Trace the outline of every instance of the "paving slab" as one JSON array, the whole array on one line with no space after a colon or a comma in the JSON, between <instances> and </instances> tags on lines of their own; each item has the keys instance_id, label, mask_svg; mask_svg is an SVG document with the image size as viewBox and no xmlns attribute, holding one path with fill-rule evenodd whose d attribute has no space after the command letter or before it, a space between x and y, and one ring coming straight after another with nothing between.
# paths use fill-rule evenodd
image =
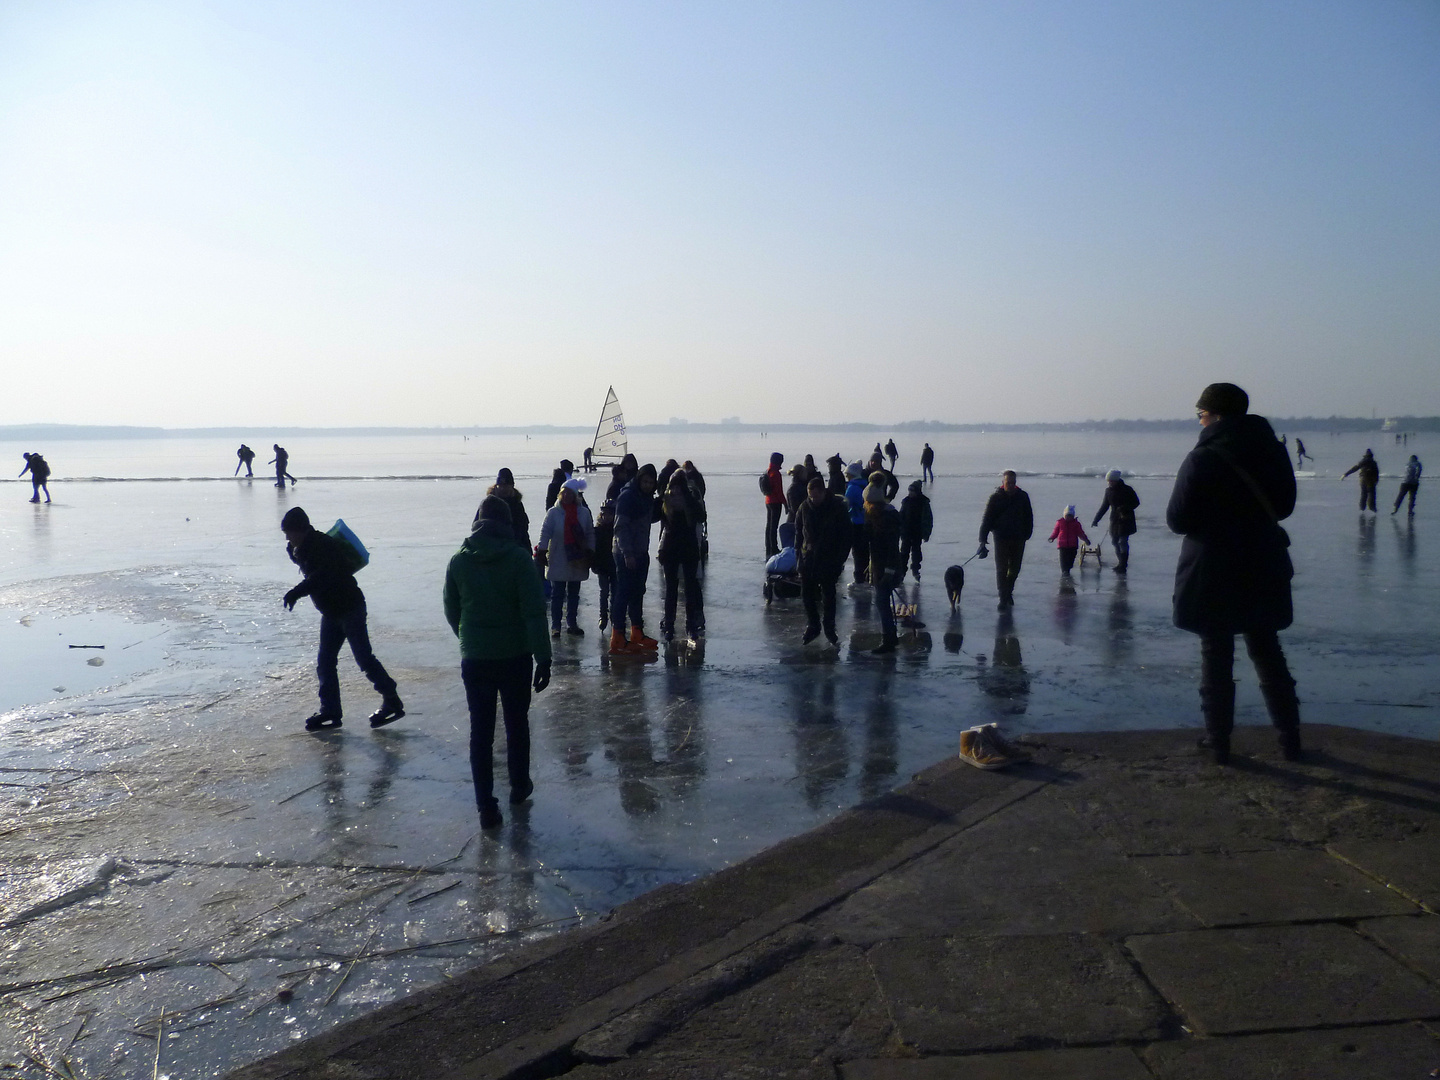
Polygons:
<instances>
[{"instance_id":1,"label":"paving slab","mask_svg":"<svg viewBox=\"0 0 1440 1080\"><path fill-rule=\"evenodd\" d=\"M834 1080L833 1066L801 1061L746 1060L738 1061L732 1058L704 1058L679 1061L667 1060L639 1060L619 1062L604 1066L585 1065L563 1074L573 1080Z\"/></svg>"},{"instance_id":2,"label":"paving slab","mask_svg":"<svg viewBox=\"0 0 1440 1080\"><path fill-rule=\"evenodd\" d=\"M1418 916L1403 916L1366 920L1357 924L1357 928L1364 934L1376 940L1388 951L1402 958L1405 963L1440 983L1440 916L1426 914Z\"/></svg>"},{"instance_id":3,"label":"paving slab","mask_svg":"<svg viewBox=\"0 0 1440 1080\"><path fill-rule=\"evenodd\" d=\"M1154 1044L1141 1055L1157 1080L1401 1080L1429 1078L1440 1065L1440 1042L1421 1024L1336 1029L1227 1038L1191 1039Z\"/></svg>"},{"instance_id":4,"label":"paving slab","mask_svg":"<svg viewBox=\"0 0 1440 1080\"><path fill-rule=\"evenodd\" d=\"M1200 921L1176 904L1128 858L1118 853L1093 829L1079 820L1050 787L1028 798L864 888L815 921L817 926L852 942L870 944L887 938L1033 934L1158 931L1197 928Z\"/></svg>"},{"instance_id":5,"label":"paving slab","mask_svg":"<svg viewBox=\"0 0 1440 1080\"><path fill-rule=\"evenodd\" d=\"M1153 984L1182 1011L1193 1030L1209 1035L1440 1017L1440 992L1354 931L1336 924L1208 930L1131 937L1125 943Z\"/></svg>"},{"instance_id":6,"label":"paving slab","mask_svg":"<svg viewBox=\"0 0 1440 1080\"><path fill-rule=\"evenodd\" d=\"M1416 906L1399 894L1325 852L1308 849L1281 850L1227 854L1203 854L1138 860L1143 871L1172 892L1185 907L1208 926L1230 926L1260 923L1347 919L1415 913Z\"/></svg>"},{"instance_id":7,"label":"paving slab","mask_svg":"<svg viewBox=\"0 0 1440 1080\"><path fill-rule=\"evenodd\" d=\"M852 1061L841 1066L841 1080L1154 1080L1131 1048L1116 1047L1034 1051L928 1058L919 1060L873 1059Z\"/></svg>"},{"instance_id":8,"label":"paving slab","mask_svg":"<svg viewBox=\"0 0 1440 1080\"><path fill-rule=\"evenodd\" d=\"M1374 877L1432 912L1440 913L1440 830L1415 833L1403 839L1384 841L1342 841L1331 845L1331 850L1341 858Z\"/></svg>"},{"instance_id":9,"label":"paving slab","mask_svg":"<svg viewBox=\"0 0 1440 1080\"><path fill-rule=\"evenodd\" d=\"M1094 935L1071 934L1024 937L909 939L882 942L867 954L895 1020L900 1038L923 1054L1030 1048L1039 1045L1100 1043L1157 1038L1169 1012L1111 942Z\"/></svg>"}]
</instances>

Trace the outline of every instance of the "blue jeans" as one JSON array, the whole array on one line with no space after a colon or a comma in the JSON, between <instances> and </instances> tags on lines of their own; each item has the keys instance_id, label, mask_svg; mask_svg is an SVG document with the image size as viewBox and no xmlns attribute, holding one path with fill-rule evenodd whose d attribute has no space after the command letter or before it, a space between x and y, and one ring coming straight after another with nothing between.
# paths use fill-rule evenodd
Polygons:
<instances>
[{"instance_id":1,"label":"blue jeans","mask_svg":"<svg viewBox=\"0 0 1440 1080\"><path fill-rule=\"evenodd\" d=\"M533 660L530 653L498 660L462 659L461 670L471 724L470 756L477 806L483 808L493 800L494 742L498 695L506 731L508 780L512 790L521 788L529 781L530 739L528 708L530 703Z\"/></svg>"},{"instance_id":2,"label":"blue jeans","mask_svg":"<svg viewBox=\"0 0 1440 1080\"><path fill-rule=\"evenodd\" d=\"M373 653L368 636L366 604L362 601L344 615L322 615L317 663L321 714L338 717L343 715L337 665L341 645L348 640L356 663L378 692L387 697L396 694L396 684Z\"/></svg>"},{"instance_id":3,"label":"blue jeans","mask_svg":"<svg viewBox=\"0 0 1440 1080\"><path fill-rule=\"evenodd\" d=\"M577 621L580 587L580 580L551 582L551 620L553 628L559 629L561 624L562 609L566 609L567 625L575 626Z\"/></svg>"},{"instance_id":4,"label":"blue jeans","mask_svg":"<svg viewBox=\"0 0 1440 1080\"><path fill-rule=\"evenodd\" d=\"M630 623L638 627L643 627L643 604L650 561L649 554L635 556L636 564L634 569L629 568L624 557L617 554L615 558L616 565L615 584L611 607L612 625L624 634L628 617Z\"/></svg>"}]
</instances>

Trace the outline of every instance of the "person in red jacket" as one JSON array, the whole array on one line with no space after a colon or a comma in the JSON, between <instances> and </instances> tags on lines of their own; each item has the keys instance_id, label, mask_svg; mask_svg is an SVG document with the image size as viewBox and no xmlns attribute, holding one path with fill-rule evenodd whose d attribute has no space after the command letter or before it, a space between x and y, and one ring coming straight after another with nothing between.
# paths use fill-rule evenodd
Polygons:
<instances>
[{"instance_id":1,"label":"person in red jacket","mask_svg":"<svg viewBox=\"0 0 1440 1080\"><path fill-rule=\"evenodd\" d=\"M760 485L765 501L766 509L765 556L767 560L779 553L778 530L782 515L786 512L787 506L785 481L780 469L784 459L781 453L775 452L770 455L770 463L768 471L760 477Z\"/></svg>"},{"instance_id":2,"label":"person in red jacket","mask_svg":"<svg viewBox=\"0 0 1440 1080\"><path fill-rule=\"evenodd\" d=\"M1048 541L1054 542L1058 540L1058 548L1062 573L1068 576L1076 560L1079 544L1082 541L1088 544L1089 540L1076 516L1076 506L1070 505L1065 508L1063 516L1058 519Z\"/></svg>"}]
</instances>

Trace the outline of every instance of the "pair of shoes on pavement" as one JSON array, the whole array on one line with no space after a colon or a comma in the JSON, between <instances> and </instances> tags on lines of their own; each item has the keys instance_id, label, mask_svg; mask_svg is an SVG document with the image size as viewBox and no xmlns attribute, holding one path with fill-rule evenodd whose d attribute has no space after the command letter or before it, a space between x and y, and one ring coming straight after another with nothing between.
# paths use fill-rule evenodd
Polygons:
<instances>
[{"instance_id":1,"label":"pair of shoes on pavement","mask_svg":"<svg viewBox=\"0 0 1440 1080\"><path fill-rule=\"evenodd\" d=\"M369 723L372 728L379 728L387 725L405 716L405 710L401 700L398 696L392 695L384 699L380 709L370 715Z\"/></svg>"},{"instance_id":2,"label":"pair of shoes on pavement","mask_svg":"<svg viewBox=\"0 0 1440 1080\"><path fill-rule=\"evenodd\" d=\"M999 732L996 724L990 723L970 728L961 733L959 757L968 764L986 770L1001 769L1018 761L1029 760L1029 753L1006 740Z\"/></svg>"}]
</instances>

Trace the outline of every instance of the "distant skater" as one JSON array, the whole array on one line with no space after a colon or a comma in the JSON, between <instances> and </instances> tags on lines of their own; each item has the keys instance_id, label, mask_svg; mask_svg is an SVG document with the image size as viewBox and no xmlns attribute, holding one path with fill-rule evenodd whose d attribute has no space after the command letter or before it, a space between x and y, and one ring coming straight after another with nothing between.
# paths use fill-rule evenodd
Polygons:
<instances>
[{"instance_id":1,"label":"distant skater","mask_svg":"<svg viewBox=\"0 0 1440 1080\"><path fill-rule=\"evenodd\" d=\"M1228 764L1235 709L1234 635L1242 633L1284 757L1294 761L1301 755L1300 718L1295 686L1277 635L1293 621L1289 539L1280 523L1294 511L1297 484L1287 456L1266 418L1248 413L1249 398L1241 388L1227 382L1208 385L1196 404L1202 430L1197 443L1179 469L1166 514L1170 529L1184 537L1177 564L1173 606L1174 625L1201 636L1200 700L1207 734L1201 745L1211 750L1217 764Z\"/></svg>"},{"instance_id":2,"label":"distant skater","mask_svg":"<svg viewBox=\"0 0 1440 1080\"><path fill-rule=\"evenodd\" d=\"M1342 475L1342 480L1357 472L1360 488L1360 511L1377 512L1376 493L1379 476L1379 467L1371 449L1367 448L1359 461Z\"/></svg>"},{"instance_id":3,"label":"distant skater","mask_svg":"<svg viewBox=\"0 0 1440 1080\"><path fill-rule=\"evenodd\" d=\"M885 448L885 454L890 463L889 470L893 473L899 456L899 452L892 438L887 441Z\"/></svg>"},{"instance_id":4,"label":"distant skater","mask_svg":"<svg viewBox=\"0 0 1440 1080\"><path fill-rule=\"evenodd\" d=\"M289 474L288 469L289 453L277 443L272 445L275 456L270 463L275 465L276 479L276 487L285 488L285 479L289 479L292 487L296 482L295 478Z\"/></svg>"},{"instance_id":5,"label":"distant skater","mask_svg":"<svg viewBox=\"0 0 1440 1080\"><path fill-rule=\"evenodd\" d=\"M1298 435L1295 441L1296 457L1296 470L1301 469L1303 462L1307 458L1313 462L1315 458L1308 454L1302 439Z\"/></svg>"},{"instance_id":6,"label":"distant skater","mask_svg":"<svg viewBox=\"0 0 1440 1080\"><path fill-rule=\"evenodd\" d=\"M18 475L23 477L27 471L30 472L33 492L30 502L35 503L41 503L40 492L44 491L44 503L50 503L51 499L47 483L51 468L40 453L24 453L25 466Z\"/></svg>"},{"instance_id":7,"label":"distant skater","mask_svg":"<svg viewBox=\"0 0 1440 1080\"><path fill-rule=\"evenodd\" d=\"M1110 513L1109 532L1117 559L1115 573L1127 574L1130 554L1130 537L1137 532L1135 512L1140 503L1137 493L1123 481L1120 469L1112 469L1106 475L1107 488L1103 501L1092 522L1092 528L1097 527L1106 513Z\"/></svg>"},{"instance_id":8,"label":"distant skater","mask_svg":"<svg viewBox=\"0 0 1440 1080\"><path fill-rule=\"evenodd\" d=\"M242 443L237 451L237 456L239 460L234 474L238 476L239 472L242 467L246 470L246 478L253 478L252 464L255 457L255 452L246 445Z\"/></svg>"},{"instance_id":9,"label":"distant skater","mask_svg":"<svg viewBox=\"0 0 1440 1080\"><path fill-rule=\"evenodd\" d=\"M902 501L899 510L901 532L899 580L903 580L907 567L918 583L921 576L922 544L929 541L933 528L933 513L929 498L922 493L923 481L915 480L909 486L909 492Z\"/></svg>"},{"instance_id":10,"label":"distant skater","mask_svg":"<svg viewBox=\"0 0 1440 1080\"><path fill-rule=\"evenodd\" d=\"M382 697L381 707L369 717L370 726L378 728L405 716L396 684L373 653L368 635L366 601L355 579L355 571L346 542L314 529L304 509L293 507L282 518L281 527L287 540L287 553L304 575L302 582L284 594L283 605L292 612L299 599L309 595L321 616L317 664L320 710L305 721L306 730L342 727L342 707L337 665L340 648L348 639L355 661Z\"/></svg>"},{"instance_id":11,"label":"distant skater","mask_svg":"<svg viewBox=\"0 0 1440 1080\"><path fill-rule=\"evenodd\" d=\"M469 536L448 563L443 592L444 615L460 643L461 671L470 721L470 757L475 797L482 830L496 829L504 822L494 791L494 737L498 699L505 729L510 804L521 804L531 797L529 707L532 693L543 692L551 678L551 645L545 633L544 597L535 563L510 534L509 505L501 498L487 495L478 510Z\"/></svg>"},{"instance_id":12,"label":"distant skater","mask_svg":"<svg viewBox=\"0 0 1440 1080\"><path fill-rule=\"evenodd\" d=\"M1075 563L1080 542L1089 543L1089 539L1076 517L1076 506L1070 504L1064 508L1063 515L1057 520L1048 542L1058 542L1059 557L1062 574L1068 577Z\"/></svg>"},{"instance_id":13,"label":"distant skater","mask_svg":"<svg viewBox=\"0 0 1440 1080\"><path fill-rule=\"evenodd\" d=\"M1415 512L1414 508L1423 467L1416 455L1411 455L1406 465L1399 493L1392 511L1392 516L1398 512L1402 503L1408 494L1409 500L1408 516L1413 516Z\"/></svg>"},{"instance_id":14,"label":"distant skater","mask_svg":"<svg viewBox=\"0 0 1440 1080\"><path fill-rule=\"evenodd\" d=\"M764 499L766 513L765 532L765 556L767 560L779 552L778 529L781 519L787 508L786 489L784 479L780 471L784 458L780 452L773 452L770 456L769 469L759 478L759 486Z\"/></svg>"},{"instance_id":15,"label":"distant skater","mask_svg":"<svg viewBox=\"0 0 1440 1080\"><path fill-rule=\"evenodd\" d=\"M920 461L922 468L922 480L934 483L934 478L933 466L934 458L934 452L929 443L925 443L920 457Z\"/></svg>"},{"instance_id":16,"label":"distant skater","mask_svg":"<svg viewBox=\"0 0 1440 1080\"><path fill-rule=\"evenodd\" d=\"M978 556L983 559L988 555L987 538L993 535L995 550L995 565L999 597L998 610L1014 607L1013 589L1021 568L1025 545L1033 533L1033 512L1028 494L1016 485L1017 473L1007 469L1002 475L1002 484L990 495L980 525Z\"/></svg>"}]
</instances>

